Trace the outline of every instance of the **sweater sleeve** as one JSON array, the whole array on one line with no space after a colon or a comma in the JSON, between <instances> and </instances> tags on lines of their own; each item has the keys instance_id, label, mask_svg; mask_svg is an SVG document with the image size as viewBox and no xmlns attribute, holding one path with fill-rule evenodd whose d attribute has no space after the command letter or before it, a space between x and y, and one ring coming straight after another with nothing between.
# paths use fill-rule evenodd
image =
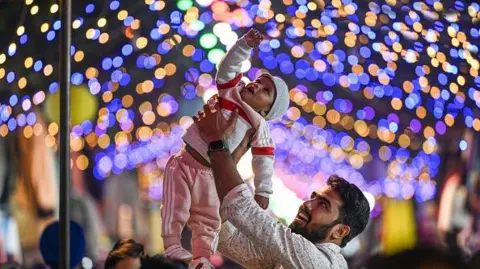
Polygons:
<instances>
[{"instance_id":1,"label":"sweater sleeve","mask_svg":"<svg viewBox=\"0 0 480 269\"><path fill-rule=\"evenodd\" d=\"M252 50L252 49L242 37L231 47L219 65L218 71L216 75L216 81L218 90L221 90L231 88L237 85L240 81L242 77L241 68L242 62L248 59Z\"/></svg>"},{"instance_id":2,"label":"sweater sleeve","mask_svg":"<svg viewBox=\"0 0 480 269\"><path fill-rule=\"evenodd\" d=\"M263 120L256 132L252 141L252 153L253 157L252 162L252 167L254 174L255 194L268 198L273 193L272 186L272 177L274 173L274 153L275 147L272 139L271 138L268 123Z\"/></svg>"}]
</instances>

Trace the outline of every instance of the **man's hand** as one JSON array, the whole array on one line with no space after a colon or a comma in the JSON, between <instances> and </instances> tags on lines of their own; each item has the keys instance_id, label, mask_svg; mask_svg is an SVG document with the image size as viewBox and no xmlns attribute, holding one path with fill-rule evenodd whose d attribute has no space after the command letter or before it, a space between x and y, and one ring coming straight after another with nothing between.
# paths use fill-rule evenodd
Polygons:
<instances>
[{"instance_id":1,"label":"man's hand","mask_svg":"<svg viewBox=\"0 0 480 269\"><path fill-rule=\"evenodd\" d=\"M197 116L192 118L199 129L201 138L207 143L218 140L222 140L229 136L233 131L239 114L235 111L233 111L229 119L225 119L220 110L219 102L209 102L204 106L204 110L199 112Z\"/></svg>"},{"instance_id":2,"label":"man's hand","mask_svg":"<svg viewBox=\"0 0 480 269\"><path fill-rule=\"evenodd\" d=\"M238 163L245 153L250 149L251 145L250 145L252 138L253 134L255 133L255 129L251 128L251 129L247 131L243 139L238 146L232 153L231 156L235 164L239 164Z\"/></svg>"},{"instance_id":3,"label":"man's hand","mask_svg":"<svg viewBox=\"0 0 480 269\"><path fill-rule=\"evenodd\" d=\"M258 47L261 42L264 38L264 36L257 30L252 28L246 33L244 37L247 43L251 48L255 48Z\"/></svg>"},{"instance_id":4,"label":"man's hand","mask_svg":"<svg viewBox=\"0 0 480 269\"><path fill-rule=\"evenodd\" d=\"M258 205L263 209L267 209L269 204L269 198L264 197L259 195L255 195L254 198Z\"/></svg>"}]
</instances>

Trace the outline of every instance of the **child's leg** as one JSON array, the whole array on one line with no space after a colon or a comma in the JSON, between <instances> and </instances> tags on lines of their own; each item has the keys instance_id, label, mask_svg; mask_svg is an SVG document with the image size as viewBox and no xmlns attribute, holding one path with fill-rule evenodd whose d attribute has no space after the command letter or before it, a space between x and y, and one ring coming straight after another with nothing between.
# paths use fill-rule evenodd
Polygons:
<instances>
[{"instance_id":1,"label":"child's leg","mask_svg":"<svg viewBox=\"0 0 480 269\"><path fill-rule=\"evenodd\" d=\"M191 254L181 247L181 237L182 231L186 223L190 216L191 196L190 190L193 183L188 170L181 157L181 152L179 154L171 158L167 164L165 171L163 185L163 193L161 215L162 213L162 236L166 250L165 254L169 257L177 259L191 259Z\"/></svg>"},{"instance_id":2,"label":"child's leg","mask_svg":"<svg viewBox=\"0 0 480 269\"><path fill-rule=\"evenodd\" d=\"M194 258L203 257L208 258L214 254L217 246L218 234L221 222L219 212L220 202L217 193L213 176L212 170L208 169L198 173L193 187L192 196L192 203L190 211L191 216L188 224L192 230L192 242L193 256Z\"/></svg>"}]
</instances>

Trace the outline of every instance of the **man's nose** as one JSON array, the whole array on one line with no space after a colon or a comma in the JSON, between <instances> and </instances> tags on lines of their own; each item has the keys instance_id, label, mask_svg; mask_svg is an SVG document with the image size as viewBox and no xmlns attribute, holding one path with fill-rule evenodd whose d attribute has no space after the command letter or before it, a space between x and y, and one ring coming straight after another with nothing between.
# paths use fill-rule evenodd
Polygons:
<instances>
[{"instance_id":1,"label":"man's nose","mask_svg":"<svg viewBox=\"0 0 480 269\"><path fill-rule=\"evenodd\" d=\"M303 205L304 207L308 209L309 212L311 212L313 208L314 202L314 200L307 200L309 201L305 201Z\"/></svg>"}]
</instances>

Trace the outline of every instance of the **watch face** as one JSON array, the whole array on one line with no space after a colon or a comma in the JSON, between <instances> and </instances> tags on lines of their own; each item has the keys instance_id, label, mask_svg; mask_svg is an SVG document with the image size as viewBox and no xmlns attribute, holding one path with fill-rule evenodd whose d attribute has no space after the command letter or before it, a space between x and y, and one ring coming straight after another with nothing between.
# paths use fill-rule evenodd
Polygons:
<instances>
[{"instance_id":1,"label":"watch face","mask_svg":"<svg viewBox=\"0 0 480 269\"><path fill-rule=\"evenodd\" d=\"M221 150L225 148L224 144L222 140L218 140L216 141L212 141L209 145L210 150Z\"/></svg>"}]
</instances>

